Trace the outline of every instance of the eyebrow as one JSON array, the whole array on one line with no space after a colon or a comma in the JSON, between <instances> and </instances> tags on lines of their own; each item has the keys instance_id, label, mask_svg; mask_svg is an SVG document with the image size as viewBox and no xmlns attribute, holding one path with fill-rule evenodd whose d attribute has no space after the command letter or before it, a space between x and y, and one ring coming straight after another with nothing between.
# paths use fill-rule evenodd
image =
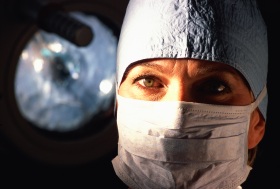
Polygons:
<instances>
[{"instance_id":1,"label":"eyebrow","mask_svg":"<svg viewBox=\"0 0 280 189\"><path fill-rule=\"evenodd\" d=\"M137 65L140 66L147 67L156 69L162 72L164 71L164 67L163 69L162 64L158 64L155 62L143 62L136 65L137 67Z\"/></svg>"},{"instance_id":2,"label":"eyebrow","mask_svg":"<svg viewBox=\"0 0 280 189\"><path fill-rule=\"evenodd\" d=\"M216 65L212 66L206 65L204 66L202 66L198 69L197 70L195 75L203 75L207 73L207 74L220 72L221 73L228 73L232 75L237 78L241 77L243 75L240 73L232 67L229 68L225 66ZM231 68L233 69L230 69Z\"/></svg>"},{"instance_id":3,"label":"eyebrow","mask_svg":"<svg viewBox=\"0 0 280 189\"><path fill-rule=\"evenodd\" d=\"M235 77L243 77L241 73L238 72L235 68L230 66L230 65L224 63L220 63L220 65L207 65L207 62L204 62L206 63L203 66L199 66L199 68L196 72L195 75L203 75L211 73L215 73L219 72L224 73L228 73L234 76ZM161 72L162 72L166 69L162 68L161 64L157 63L157 61L141 61L143 62L138 62L133 65L130 65L132 66L128 68L127 72L136 66L141 66L146 67L153 68Z\"/></svg>"},{"instance_id":4,"label":"eyebrow","mask_svg":"<svg viewBox=\"0 0 280 189\"><path fill-rule=\"evenodd\" d=\"M153 68L160 71L161 72L165 71L164 70L160 64L156 64L155 62L139 61L140 62L136 62L130 65L126 70L124 74L124 77L128 76L127 75L133 68L138 66L145 67Z\"/></svg>"}]
</instances>

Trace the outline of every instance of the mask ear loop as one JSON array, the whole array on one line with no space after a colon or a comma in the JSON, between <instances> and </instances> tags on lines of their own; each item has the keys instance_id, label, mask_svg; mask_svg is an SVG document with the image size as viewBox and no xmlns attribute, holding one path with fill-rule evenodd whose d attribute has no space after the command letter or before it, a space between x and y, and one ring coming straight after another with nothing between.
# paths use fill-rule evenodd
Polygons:
<instances>
[{"instance_id":1,"label":"mask ear loop","mask_svg":"<svg viewBox=\"0 0 280 189\"><path fill-rule=\"evenodd\" d=\"M265 85L261 92L258 96L256 100L252 103L251 104L251 112L253 112L258 106L263 99L266 95L267 93L267 89L266 85Z\"/></svg>"},{"instance_id":2,"label":"mask ear loop","mask_svg":"<svg viewBox=\"0 0 280 189\"><path fill-rule=\"evenodd\" d=\"M254 102L250 104L252 105L250 105L251 107L250 112L252 113L258 106L263 99L267 94L267 89L266 84ZM247 133L249 129L249 125L247 128Z\"/></svg>"}]
</instances>

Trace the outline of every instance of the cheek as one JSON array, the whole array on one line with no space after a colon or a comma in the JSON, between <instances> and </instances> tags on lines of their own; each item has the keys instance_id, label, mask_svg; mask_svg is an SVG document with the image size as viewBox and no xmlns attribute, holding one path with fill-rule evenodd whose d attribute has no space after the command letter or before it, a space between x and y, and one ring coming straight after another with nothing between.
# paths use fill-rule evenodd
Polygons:
<instances>
[{"instance_id":1,"label":"cheek","mask_svg":"<svg viewBox=\"0 0 280 189\"><path fill-rule=\"evenodd\" d=\"M129 93L129 88L125 83L124 81L120 86L118 90L118 94L125 97L128 97Z\"/></svg>"},{"instance_id":2,"label":"cheek","mask_svg":"<svg viewBox=\"0 0 280 189\"><path fill-rule=\"evenodd\" d=\"M247 105L251 104L254 100L254 97L252 93L245 84L240 83L239 85L240 86L236 88L233 96L235 97L232 100L233 104L235 105L239 105L244 106L242 105ZM252 119L253 115L252 117L251 115L251 121Z\"/></svg>"},{"instance_id":3,"label":"cheek","mask_svg":"<svg viewBox=\"0 0 280 189\"><path fill-rule=\"evenodd\" d=\"M125 80L126 81L122 82L118 90L118 94L124 97L129 98L137 98L137 93L132 92L134 91L132 85L128 82Z\"/></svg>"}]
</instances>

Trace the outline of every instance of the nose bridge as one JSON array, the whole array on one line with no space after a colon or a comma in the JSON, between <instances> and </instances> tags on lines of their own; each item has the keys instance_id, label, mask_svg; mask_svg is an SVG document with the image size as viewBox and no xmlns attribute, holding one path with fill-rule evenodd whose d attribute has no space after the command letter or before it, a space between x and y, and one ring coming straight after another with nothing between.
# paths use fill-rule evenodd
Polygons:
<instances>
[{"instance_id":1,"label":"nose bridge","mask_svg":"<svg viewBox=\"0 0 280 189\"><path fill-rule=\"evenodd\" d=\"M164 100L173 101L182 101L191 102L193 98L192 95L191 89L194 81L193 76L197 69L197 62L192 60L186 59L188 60L182 59L176 59L171 69L171 73L169 76L167 91L165 94Z\"/></svg>"},{"instance_id":2,"label":"nose bridge","mask_svg":"<svg viewBox=\"0 0 280 189\"><path fill-rule=\"evenodd\" d=\"M167 93L165 97L165 100L172 101L191 101L191 94L189 88L189 87L186 82L182 79L177 79L179 78L175 79L171 82L170 83L168 87Z\"/></svg>"}]
</instances>

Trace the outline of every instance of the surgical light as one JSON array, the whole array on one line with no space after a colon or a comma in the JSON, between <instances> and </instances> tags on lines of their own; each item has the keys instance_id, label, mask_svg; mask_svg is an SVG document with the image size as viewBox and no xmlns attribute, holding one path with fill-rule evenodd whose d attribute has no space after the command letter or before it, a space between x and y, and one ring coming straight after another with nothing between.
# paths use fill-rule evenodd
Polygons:
<instances>
[{"instance_id":1,"label":"surgical light","mask_svg":"<svg viewBox=\"0 0 280 189\"><path fill-rule=\"evenodd\" d=\"M79 47L64 39L55 34L50 34L42 30L38 31L26 46L21 55L16 72L15 87L16 98L21 114L35 126L39 128L51 131L64 132L72 131L83 126L93 117L111 108L114 97L114 91L115 64L117 40L110 29L100 21L97 17L77 12L73 12L71 15L82 22L84 22L91 27L95 34L95 38L92 43L85 47Z\"/></svg>"},{"instance_id":2,"label":"surgical light","mask_svg":"<svg viewBox=\"0 0 280 189\"><path fill-rule=\"evenodd\" d=\"M84 166L95 162L115 153L117 149L118 134L114 115L115 67L117 43L126 6L129 1L125 0L114 1L110 0L28 0L24 1L18 0L12 0L1 3L0 19L3 26L0 37L2 42L1 60L0 89L0 138L6 152L1 156L17 157L21 160L26 159L25 166L36 168L39 164L43 173L45 165L55 168L62 166ZM16 156L10 155L17 152Z\"/></svg>"}]
</instances>

